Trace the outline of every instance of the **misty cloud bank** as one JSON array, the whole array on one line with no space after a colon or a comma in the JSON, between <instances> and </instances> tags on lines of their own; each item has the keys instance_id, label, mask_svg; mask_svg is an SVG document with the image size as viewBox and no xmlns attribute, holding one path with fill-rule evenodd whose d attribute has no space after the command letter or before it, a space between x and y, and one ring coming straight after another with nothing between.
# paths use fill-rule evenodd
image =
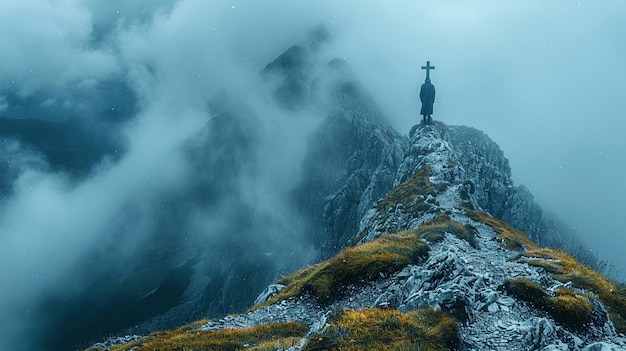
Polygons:
<instances>
[{"instance_id":1,"label":"misty cloud bank","mask_svg":"<svg viewBox=\"0 0 626 351\"><path fill-rule=\"evenodd\" d=\"M433 4L407 2L349 2L339 5L327 1L299 3L285 1L208 3L200 0L123 2L115 6L96 0L74 1L3 1L0 22L0 116L15 120L43 120L51 130L67 123L95 146L84 158L85 163L51 164L52 148L78 148L57 140L35 146L2 133L1 143L0 261L0 323L6 328L0 337L0 349L19 349L38 314L43 298L53 295L68 298L89 286L84 282L108 270L123 280L126 266L142 267L138 255L155 240L187 235L185 250L194 250L194 243L201 242L211 247L201 248L245 255L248 247L232 244L232 233L224 232L236 219L226 198L208 212L201 209L210 205L194 200L195 186L207 180L196 171L208 166L189 159L189 150L212 133L210 99L224 92L252 112L258 127L249 132L259 136L254 151L258 161L230 186L239 192L245 205L273 220L271 231L252 230L246 238L255 250L273 246L277 249L267 253L271 267L284 267L310 259L310 246L297 224L291 222L281 196L296 185L308 135L320 120L310 110L292 111L275 106L258 75L265 65L320 24L326 25L334 39L319 52L321 62L336 57L345 58L397 130L405 134L418 120L417 90L424 74L418 68L428 59L438 68L431 75L438 92L434 118L449 124L466 124L486 131L509 156L515 180L527 186L542 204L578 229L584 241L623 270L626 260L614 249L623 247L621 200L626 197L622 176L626 170L624 124L626 77L626 48L623 44L625 4L570 3L440 2ZM76 265L92 261L93 267L76 275ZM138 283L137 293L150 293Z\"/></svg>"}]
</instances>

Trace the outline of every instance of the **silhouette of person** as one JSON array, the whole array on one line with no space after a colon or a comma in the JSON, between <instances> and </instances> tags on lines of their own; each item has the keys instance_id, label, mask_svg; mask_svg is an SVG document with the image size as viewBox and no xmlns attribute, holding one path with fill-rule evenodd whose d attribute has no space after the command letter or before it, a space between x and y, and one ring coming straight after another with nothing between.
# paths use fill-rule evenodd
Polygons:
<instances>
[{"instance_id":1,"label":"silhouette of person","mask_svg":"<svg viewBox=\"0 0 626 351\"><path fill-rule=\"evenodd\" d=\"M429 124L432 122L433 106L435 99L435 88L428 77L427 77L424 84L421 85L420 94L420 99L422 104L420 113L423 117L423 122Z\"/></svg>"}]
</instances>

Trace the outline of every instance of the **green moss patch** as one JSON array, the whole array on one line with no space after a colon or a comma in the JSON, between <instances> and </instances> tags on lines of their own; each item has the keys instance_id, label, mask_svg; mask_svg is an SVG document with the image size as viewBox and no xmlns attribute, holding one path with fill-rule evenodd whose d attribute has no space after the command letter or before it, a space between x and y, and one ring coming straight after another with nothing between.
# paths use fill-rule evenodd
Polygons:
<instances>
[{"instance_id":1,"label":"green moss patch","mask_svg":"<svg viewBox=\"0 0 626 351\"><path fill-rule=\"evenodd\" d=\"M346 310L339 312L329 321L330 325L322 333L311 336L303 351L324 350L340 350L344 351L361 350L387 351L396 350L417 350L440 351L458 348L459 334L457 322L443 312L432 309L415 310L408 313L402 313L396 310L378 309L365 309L360 311Z\"/></svg>"}]
</instances>

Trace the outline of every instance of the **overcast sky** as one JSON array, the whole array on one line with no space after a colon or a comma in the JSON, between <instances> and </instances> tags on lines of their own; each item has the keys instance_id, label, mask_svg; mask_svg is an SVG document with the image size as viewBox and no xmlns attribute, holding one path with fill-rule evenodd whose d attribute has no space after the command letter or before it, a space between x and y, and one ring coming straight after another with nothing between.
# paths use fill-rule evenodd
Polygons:
<instances>
[{"instance_id":1,"label":"overcast sky","mask_svg":"<svg viewBox=\"0 0 626 351\"><path fill-rule=\"evenodd\" d=\"M430 74L437 91L434 118L450 124L471 126L484 131L499 144L510 161L515 182L527 186L544 208L551 210L580 232L583 241L626 271L624 216L626 157L626 40L626 3L622 1L356 1L203 1L0 0L0 116L19 118L95 118L89 109L104 104L97 87L110 81L126 83L137 97L138 113L123 130L130 143L129 152L118 164L102 164L94 175L76 184L57 174L34 170L26 166L15 186L16 194L0 206L1 285L13 282L16 289L7 298L28 297L20 288L43 289L83 251L103 236L129 202L141 197L147 203L185 177L185 166L175 148L206 122L206 99L222 88L242 92L253 88L255 78L264 65L302 38L317 24L326 24L335 39L322 55L345 58L365 84L398 131L405 134L418 120L418 89L425 76L420 67L428 60L437 68ZM36 117L23 111L37 111ZM116 105L102 107L115 111ZM1 304L0 314L8 313Z\"/></svg>"},{"instance_id":2,"label":"overcast sky","mask_svg":"<svg viewBox=\"0 0 626 351\"><path fill-rule=\"evenodd\" d=\"M405 133L416 120L419 109L417 86L425 77L420 68L428 59L436 68L430 75L437 89L434 118L449 124L466 125L482 130L498 143L510 161L514 182L528 187L542 206L556 213L579 232L585 243L626 271L626 259L621 248L626 247L626 233L623 228L626 166L626 42L622 39L626 30L626 3L615 1L488 1L386 2L362 1L336 12L331 5L326 9L336 18L338 37L336 53L342 53L356 69L385 110L393 119L396 129Z\"/></svg>"},{"instance_id":3,"label":"overcast sky","mask_svg":"<svg viewBox=\"0 0 626 351\"><path fill-rule=\"evenodd\" d=\"M626 43L622 38L626 25L622 19L626 14L626 4L617 1L487 2L444 2L433 5L380 6L361 9L371 13L358 29L347 30L354 39L347 42L363 70L373 70L379 63L383 68L367 76L373 89L381 90L382 104L397 117L397 128L405 132L412 121L408 116L417 109L412 79L424 77L418 66L428 60L437 67L431 76L438 92L438 99L435 105L435 117L449 124L463 124L483 130L499 144L510 161L514 180L528 187L542 206L555 212L580 232L585 242L626 270L626 261L620 249L626 246L626 234L623 229L626 161L625 113L626 109ZM360 34L372 39L363 43L356 39Z\"/></svg>"},{"instance_id":4,"label":"overcast sky","mask_svg":"<svg viewBox=\"0 0 626 351\"><path fill-rule=\"evenodd\" d=\"M338 26L343 28L339 42L349 61L356 66L385 109L392 115L398 131L406 131L414 121L417 109L416 86L425 74L418 69L428 59L436 68L431 77L438 91L434 117L450 124L463 124L483 130L501 146L510 161L514 180L528 187L542 206L555 212L581 233L586 242L626 270L626 261L620 249L626 246L626 234L623 229L626 161L626 115L626 42L622 39L626 29L626 4L618 1L524 1L468 1L408 2L362 2L343 13Z\"/></svg>"}]
</instances>

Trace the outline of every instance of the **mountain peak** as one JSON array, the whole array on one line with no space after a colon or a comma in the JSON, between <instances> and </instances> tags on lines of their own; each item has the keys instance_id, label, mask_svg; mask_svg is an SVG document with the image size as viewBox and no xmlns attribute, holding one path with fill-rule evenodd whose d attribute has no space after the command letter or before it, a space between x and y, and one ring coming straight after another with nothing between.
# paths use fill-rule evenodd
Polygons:
<instances>
[{"instance_id":1,"label":"mountain peak","mask_svg":"<svg viewBox=\"0 0 626 351\"><path fill-rule=\"evenodd\" d=\"M201 340L198 345L217 348L217 342L255 341L241 346L253 349L274 345L269 349L308 350L419 348L477 350L626 350L626 339L618 333L626 330L626 288L598 274L562 250L541 247L521 231L490 214L483 197L490 196L489 209L505 207L525 195L517 192L510 178L510 170L499 148L482 133L466 127L453 127L437 122L414 127L396 172L392 190L375 202L362 218L358 232L349 241L350 245L331 258L280 279L257 298L255 306L248 312L211 321L201 321L184 329L133 341L125 345L167 349L173 340ZM550 234L537 231L538 236Z\"/></svg>"},{"instance_id":2,"label":"mountain peak","mask_svg":"<svg viewBox=\"0 0 626 351\"><path fill-rule=\"evenodd\" d=\"M398 169L394 183L394 189L385 196L378 204L365 215L360 225L361 237L358 242L371 240L385 233L406 230L432 220L440 214L454 212L460 207L473 209L479 207L478 201L474 195L476 188L475 180L469 177L461 161L462 155L455 151L451 135L452 129L441 122L435 122L431 124L422 124L414 126L410 133L410 142Z\"/></svg>"}]
</instances>

